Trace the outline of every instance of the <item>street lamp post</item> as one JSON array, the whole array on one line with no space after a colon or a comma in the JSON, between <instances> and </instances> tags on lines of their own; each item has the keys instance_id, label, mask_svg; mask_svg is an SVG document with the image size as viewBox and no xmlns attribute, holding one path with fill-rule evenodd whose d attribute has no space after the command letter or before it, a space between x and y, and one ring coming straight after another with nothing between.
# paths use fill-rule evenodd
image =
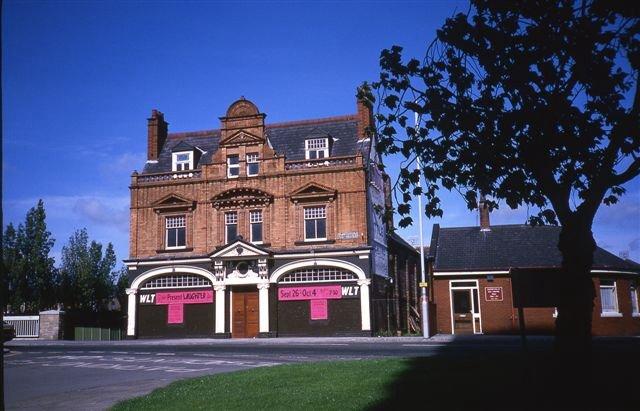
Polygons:
<instances>
[{"instance_id":1,"label":"street lamp post","mask_svg":"<svg viewBox=\"0 0 640 411\"><path fill-rule=\"evenodd\" d=\"M429 327L428 306L428 302L426 289L424 249L423 236L423 218L422 195L421 189L418 197L419 225L420 253L421 281L420 287L421 289L421 302L422 324L423 338L429 338ZM416 168L419 173L418 187L421 187L422 174L419 155L416 159ZM418 113L415 113L415 126L417 132L419 125Z\"/></svg>"}]
</instances>

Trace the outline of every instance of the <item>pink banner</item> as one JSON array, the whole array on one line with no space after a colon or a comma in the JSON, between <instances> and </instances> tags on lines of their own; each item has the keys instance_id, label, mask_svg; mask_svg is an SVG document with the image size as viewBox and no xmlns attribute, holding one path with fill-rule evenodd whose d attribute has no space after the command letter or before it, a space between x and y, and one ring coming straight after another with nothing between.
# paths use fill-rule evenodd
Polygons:
<instances>
[{"instance_id":1,"label":"pink banner","mask_svg":"<svg viewBox=\"0 0 640 411\"><path fill-rule=\"evenodd\" d=\"M184 321L184 309L183 311L184 306L181 302L177 304L168 304L168 317L167 324L182 324Z\"/></svg>"},{"instance_id":2,"label":"pink banner","mask_svg":"<svg viewBox=\"0 0 640 411\"><path fill-rule=\"evenodd\" d=\"M339 285L332 285L328 286L302 287L286 287L278 289L278 300L282 301L305 300L315 300L338 299L342 299L342 287Z\"/></svg>"},{"instance_id":3,"label":"pink banner","mask_svg":"<svg viewBox=\"0 0 640 411\"><path fill-rule=\"evenodd\" d=\"M173 292L156 293L156 304L192 304L209 303L213 302L213 291L209 290L203 291L195 291Z\"/></svg>"},{"instance_id":4,"label":"pink banner","mask_svg":"<svg viewBox=\"0 0 640 411\"><path fill-rule=\"evenodd\" d=\"M321 300L310 300L311 320L324 320L328 319L328 302L325 298Z\"/></svg>"}]
</instances>

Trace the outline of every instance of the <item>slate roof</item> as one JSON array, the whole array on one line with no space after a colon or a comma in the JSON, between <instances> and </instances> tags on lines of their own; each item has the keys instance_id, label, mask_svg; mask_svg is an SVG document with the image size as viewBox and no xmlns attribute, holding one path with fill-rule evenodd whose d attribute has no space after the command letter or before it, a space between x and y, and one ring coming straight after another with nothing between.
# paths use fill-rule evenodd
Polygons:
<instances>
[{"instance_id":1,"label":"slate roof","mask_svg":"<svg viewBox=\"0 0 640 411\"><path fill-rule=\"evenodd\" d=\"M441 228L435 223L433 230L430 249L431 256L435 256L434 271L452 271L507 270L512 267L526 268L541 267L559 267L561 263L561 254L557 247L561 226L500 225L492 226L490 231L481 231L479 227ZM610 269L640 272L638 264L620 258L598 246L594 254L593 269Z\"/></svg>"},{"instance_id":2,"label":"slate roof","mask_svg":"<svg viewBox=\"0 0 640 411\"><path fill-rule=\"evenodd\" d=\"M351 115L347 116L266 125L266 135L274 150L280 155L284 155L286 160L305 160L305 139L322 136L331 136L330 157L335 157L355 155L359 151L366 155L369 140L358 141L356 116ZM203 164L209 164L213 153L217 150L220 137L220 130L206 130L196 132L170 133L159 155L157 163L146 163L143 173L158 173L171 171L171 154L176 146L187 144L201 149L204 153L194 168L199 168Z\"/></svg>"}]
</instances>

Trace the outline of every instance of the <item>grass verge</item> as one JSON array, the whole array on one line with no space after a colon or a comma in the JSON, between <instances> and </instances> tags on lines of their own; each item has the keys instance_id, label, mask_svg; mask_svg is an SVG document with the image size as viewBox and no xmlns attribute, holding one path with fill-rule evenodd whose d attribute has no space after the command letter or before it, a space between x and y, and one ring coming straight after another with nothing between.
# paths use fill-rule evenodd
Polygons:
<instances>
[{"instance_id":1,"label":"grass verge","mask_svg":"<svg viewBox=\"0 0 640 411\"><path fill-rule=\"evenodd\" d=\"M131 410L157 410L162 409L183 410L214 409L237 410L288 409L323 410L366 409L383 398L386 385L410 367L410 360L386 359L384 360L325 362L275 366L197 378L175 382L164 388L156 390L148 395L120 403L113 408L118 411Z\"/></svg>"},{"instance_id":2,"label":"grass verge","mask_svg":"<svg viewBox=\"0 0 640 411\"><path fill-rule=\"evenodd\" d=\"M268 367L179 381L142 397L116 404L115 410L250 410L392 410L405 409L458 410L462 409L497 410L595 409L599 410L626 409L638 410L637 387L637 371L640 367L640 355L615 350L569 360L547 352L537 352L526 355L515 352L501 352L487 353L470 351L466 352L442 353L432 357L404 359L389 359L309 363Z\"/></svg>"}]
</instances>

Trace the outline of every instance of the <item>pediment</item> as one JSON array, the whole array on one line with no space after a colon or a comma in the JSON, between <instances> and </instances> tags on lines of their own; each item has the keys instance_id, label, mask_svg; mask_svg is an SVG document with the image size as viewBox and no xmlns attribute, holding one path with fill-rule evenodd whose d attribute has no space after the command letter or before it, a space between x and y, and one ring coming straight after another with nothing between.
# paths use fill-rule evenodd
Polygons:
<instances>
[{"instance_id":1,"label":"pediment","mask_svg":"<svg viewBox=\"0 0 640 411\"><path fill-rule=\"evenodd\" d=\"M331 137L329 133L325 130L321 128L316 127L310 131L306 136L306 138L329 138Z\"/></svg>"},{"instance_id":2,"label":"pediment","mask_svg":"<svg viewBox=\"0 0 640 411\"><path fill-rule=\"evenodd\" d=\"M248 132L244 130L241 130L225 139L221 144L228 145L239 145L252 144L263 143L264 139L260 137Z\"/></svg>"},{"instance_id":3,"label":"pediment","mask_svg":"<svg viewBox=\"0 0 640 411\"><path fill-rule=\"evenodd\" d=\"M295 201L306 200L322 199L333 200L337 194L337 190L333 189L317 183L312 182L305 185L299 188L290 194L290 198Z\"/></svg>"},{"instance_id":4,"label":"pediment","mask_svg":"<svg viewBox=\"0 0 640 411\"><path fill-rule=\"evenodd\" d=\"M238 208L258 206L265 206L269 204L273 201L273 196L259 189L247 187L239 187L222 192L212 198L211 201L214 208Z\"/></svg>"},{"instance_id":5,"label":"pediment","mask_svg":"<svg viewBox=\"0 0 640 411\"><path fill-rule=\"evenodd\" d=\"M171 151L174 152L190 151L194 151L195 147L183 141L181 141L173 147Z\"/></svg>"},{"instance_id":6,"label":"pediment","mask_svg":"<svg viewBox=\"0 0 640 411\"><path fill-rule=\"evenodd\" d=\"M157 212L166 211L179 210L184 209L189 211L195 209L196 202L176 194L171 194L164 197L152 204L153 209Z\"/></svg>"},{"instance_id":7,"label":"pediment","mask_svg":"<svg viewBox=\"0 0 640 411\"><path fill-rule=\"evenodd\" d=\"M213 252L210 256L210 258L221 259L245 259L264 258L269 255L268 251L240 239L231 243L217 251Z\"/></svg>"}]
</instances>

